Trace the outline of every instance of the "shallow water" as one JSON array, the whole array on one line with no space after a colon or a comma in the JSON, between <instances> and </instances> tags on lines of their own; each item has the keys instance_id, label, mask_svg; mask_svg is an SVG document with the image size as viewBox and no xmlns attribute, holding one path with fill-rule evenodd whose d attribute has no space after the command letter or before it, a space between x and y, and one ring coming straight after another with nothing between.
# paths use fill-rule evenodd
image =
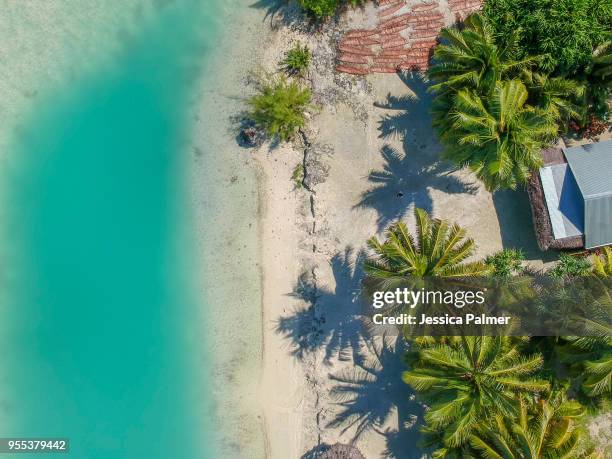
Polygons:
<instances>
[{"instance_id":1,"label":"shallow water","mask_svg":"<svg viewBox=\"0 0 612 459\"><path fill-rule=\"evenodd\" d=\"M114 49L95 64L96 55L89 55L81 73L76 56L65 58L76 71L57 78L51 90L39 92L7 143L2 174L2 312L0 342L4 361L0 382L0 425L3 436L56 436L70 438L72 458L196 458L217 457L211 381L207 305L202 303L199 254L202 249L196 240L191 191L185 171L192 159L189 143L195 93L219 34L218 16L223 0L142 3L137 19L116 34L118 42L107 45ZM79 8L79 3L69 2L64 12L59 1L58 17L71 17L70 8Z\"/></svg>"}]
</instances>

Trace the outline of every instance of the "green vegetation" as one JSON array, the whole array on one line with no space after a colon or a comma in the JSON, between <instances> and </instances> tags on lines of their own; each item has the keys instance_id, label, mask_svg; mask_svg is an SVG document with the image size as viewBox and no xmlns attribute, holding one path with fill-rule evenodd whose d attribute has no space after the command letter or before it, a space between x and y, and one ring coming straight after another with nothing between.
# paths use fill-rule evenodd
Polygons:
<instances>
[{"instance_id":1,"label":"green vegetation","mask_svg":"<svg viewBox=\"0 0 612 459\"><path fill-rule=\"evenodd\" d=\"M404 358L408 368L401 376L427 406L422 427L422 446L434 449L433 458L455 457L528 459L565 457L590 458L602 457L593 448L585 426L586 407L596 412L606 406L612 395L612 331L600 312L612 304L612 293L606 281L612 270L612 249L606 247L600 255L590 258L561 254L559 263L548 273L557 280L549 293L537 290L542 305L560 311L575 310L588 317L589 337L430 336L412 337L407 333L403 338L410 343ZM375 237L367 241L371 252L364 260L366 281L376 281L378 289L393 290L397 281L433 276L491 275L505 280L525 273L523 252L509 248L488 257L483 262L466 260L474 255L476 248L463 229L444 220L432 219L424 210L415 209L416 230L412 235L402 221L391 224L382 243ZM577 276L590 282L587 290L573 288Z\"/></svg>"},{"instance_id":2,"label":"green vegetation","mask_svg":"<svg viewBox=\"0 0 612 459\"><path fill-rule=\"evenodd\" d=\"M521 399L519 416L515 419L499 416L494 417L492 424L483 426L470 439L470 445L480 456L488 458L528 459L537 458L573 458L578 459L592 457L597 457L589 447L585 430L578 422L585 414L584 408L577 402L568 400L563 392L557 392L542 400L535 403L528 403Z\"/></svg>"},{"instance_id":3,"label":"green vegetation","mask_svg":"<svg viewBox=\"0 0 612 459\"><path fill-rule=\"evenodd\" d=\"M518 402L522 396L527 396L548 391L549 383L530 376L542 366L543 359L540 354L523 355L515 342L509 337L471 337L451 337L444 341L436 340L435 344L420 345L415 355L407 358L412 369L403 373L403 380L422 396L430 408L425 414L426 428L430 431L441 431L443 448L456 448L466 444L485 419L490 419L496 416L509 417L518 415Z\"/></svg>"},{"instance_id":4,"label":"green vegetation","mask_svg":"<svg viewBox=\"0 0 612 459\"><path fill-rule=\"evenodd\" d=\"M304 167L303 163L298 163L294 169L291 178L294 183L294 189L299 189L303 187L304 171Z\"/></svg>"},{"instance_id":5,"label":"green vegetation","mask_svg":"<svg viewBox=\"0 0 612 459\"><path fill-rule=\"evenodd\" d=\"M609 107L608 102L612 88L612 33L607 35L607 40L597 47L593 52L593 58L591 63L586 70L589 91L588 92L587 103L591 112L600 119L604 120L608 119L609 113Z\"/></svg>"},{"instance_id":6,"label":"green vegetation","mask_svg":"<svg viewBox=\"0 0 612 459\"><path fill-rule=\"evenodd\" d=\"M604 247L601 256L595 255L592 257L593 267L593 273L598 276L605 277L612 276L612 248L608 247Z\"/></svg>"},{"instance_id":7,"label":"green vegetation","mask_svg":"<svg viewBox=\"0 0 612 459\"><path fill-rule=\"evenodd\" d=\"M554 77L542 72L528 71L522 72L521 77L527 87L529 95L528 101L531 105L539 108L546 113L563 129L567 128L569 122L573 119L580 119L582 116L583 107L581 106L585 92L585 86L577 81L560 77Z\"/></svg>"},{"instance_id":8,"label":"green vegetation","mask_svg":"<svg viewBox=\"0 0 612 459\"><path fill-rule=\"evenodd\" d=\"M550 275L557 278L564 277L578 276L587 275L591 270L591 264L587 258L579 256L574 256L564 253L560 255L558 263L553 269L549 271Z\"/></svg>"},{"instance_id":9,"label":"green vegetation","mask_svg":"<svg viewBox=\"0 0 612 459\"><path fill-rule=\"evenodd\" d=\"M373 254L365 260L364 266L365 272L369 278L376 281L387 282L404 279L409 276L423 277L428 276L451 277L481 275L489 272L490 268L481 262L464 262L474 253L475 245L474 241L465 237L466 233L464 229L455 224L451 224L445 220L433 219L424 210L416 208L414 212L417 224L416 237L411 236L404 222L398 222L390 226L386 233L386 239L383 243L373 236L367 243Z\"/></svg>"},{"instance_id":10,"label":"green vegetation","mask_svg":"<svg viewBox=\"0 0 612 459\"><path fill-rule=\"evenodd\" d=\"M454 28L444 28L439 35L445 41L434 49L434 63L428 73L430 79L435 83L430 89L440 94L449 96L448 91L456 92L462 89L471 89L482 95L491 94L499 80L517 76L520 70L527 69L538 60L530 57L519 61L512 60L509 54L509 47L498 48L494 41L491 28L483 16L479 14L473 14L465 22L465 27L461 30Z\"/></svg>"},{"instance_id":11,"label":"green vegetation","mask_svg":"<svg viewBox=\"0 0 612 459\"><path fill-rule=\"evenodd\" d=\"M298 0L299 3L303 10L317 19L323 19L331 17L339 8L346 5L353 6L357 6L365 2L367 0Z\"/></svg>"},{"instance_id":12,"label":"green vegetation","mask_svg":"<svg viewBox=\"0 0 612 459\"><path fill-rule=\"evenodd\" d=\"M286 141L292 138L299 128L303 127L306 122L305 112L310 108L311 92L309 88L302 87L298 82L290 81L283 77L274 78L266 77L259 82L258 93L248 100L249 109L248 116L252 120L271 137L277 137L282 141Z\"/></svg>"},{"instance_id":13,"label":"green vegetation","mask_svg":"<svg viewBox=\"0 0 612 459\"><path fill-rule=\"evenodd\" d=\"M315 17L319 19L328 17L332 16L335 12L339 5L339 0L298 0L301 7L307 12Z\"/></svg>"},{"instance_id":14,"label":"green vegetation","mask_svg":"<svg viewBox=\"0 0 612 459\"><path fill-rule=\"evenodd\" d=\"M563 360L565 360L574 374L579 375L582 380L581 388L587 396L594 397L607 396L609 399L612 394L612 338L610 334L612 330L607 329L608 336L578 337L569 337L565 339L560 351Z\"/></svg>"},{"instance_id":15,"label":"green vegetation","mask_svg":"<svg viewBox=\"0 0 612 459\"><path fill-rule=\"evenodd\" d=\"M523 59L529 56L542 56L542 69L560 75L572 75L582 72L590 64L592 51L604 41L606 31L612 30L612 3L608 0L486 0L483 11L492 28L496 43L502 46L514 44L512 53L516 59Z\"/></svg>"},{"instance_id":16,"label":"green vegetation","mask_svg":"<svg viewBox=\"0 0 612 459\"><path fill-rule=\"evenodd\" d=\"M515 249L505 249L495 254L490 256L485 259L485 263L492 268L492 275L503 278L508 278L514 275L521 274L523 270L522 264L524 260L524 256L521 250Z\"/></svg>"},{"instance_id":17,"label":"green vegetation","mask_svg":"<svg viewBox=\"0 0 612 459\"><path fill-rule=\"evenodd\" d=\"M434 63L427 74L433 83L430 89L435 95L432 111L434 124L445 147L444 155L459 166L471 168L490 191L506 188L514 189L526 183L533 171L541 166L541 150L554 141L558 134L571 128L585 136L594 137L607 128L601 121L607 118L612 68L612 43L609 30L612 26L612 3L604 0L489 0L485 3L484 12L471 15L462 28L448 28L441 31L442 43L434 50Z\"/></svg>"},{"instance_id":18,"label":"green vegetation","mask_svg":"<svg viewBox=\"0 0 612 459\"><path fill-rule=\"evenodd\" d=\"M311 59L311 55L310 51L306 45L303 46L298 43L291 49L287 52L281 63L281 65L286 72L290 75L296 75L303 76L308 69Z\"/></svg>"},{"instance_id":19,"label":"green vegetation","mask_svg":"<svg viewBox=\"0 0 612 459\"><path fill-rule=\"evenodd\" d=\"M519 80L497 81L490 97L469 89L463 89L449 96L439 96L434 114L434 124L439 130L441 139L445 147L444 156L461 166L469 166L490 191L505 188L515 189L517 185L526 183L531 171L542 165L540 150L557 134L557 126L549 114L542 110L527 104L528 93L524 84ZM445 105L443 111L438 107L441 103Z\"/></svg>"}]
</instances>

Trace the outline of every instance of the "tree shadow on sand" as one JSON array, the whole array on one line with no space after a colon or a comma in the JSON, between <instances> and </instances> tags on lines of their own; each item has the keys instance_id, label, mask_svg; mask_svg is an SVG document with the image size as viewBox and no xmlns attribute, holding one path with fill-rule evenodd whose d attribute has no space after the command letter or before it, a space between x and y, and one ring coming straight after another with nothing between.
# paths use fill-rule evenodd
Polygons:
<instances>
[{"instance_id":1,"label":"tree shadow on sand","mask_svg":"<svg viewBox=\"0 0 612 459\"><path fill-rule=\"evenodd\" d=\"M528 194L523 190L518 191L508 190L501 190L493 193L493 203L500 225L502 243L504 247L512 247L520 249L524 255L526 260L541 260L544 262L550 262L556 260L558 254L553 251L542 252L537 245Z\"/></svg>"},{"instance_id":2,"label":"tree shadow on sand","mask_svg":"<svg viewBox=\"0 0 612 459\"><path fill-rule=\"evenodd\" d=\"M416 447L419 436L417 422L423 413L423 407L416 400L409 387L402 381L401 376L404 369L403 359L406 349L405 341L400 337L392 337L378 336L368 340L360 362L353 367L329 376L334 383L331 395L338 403L339 409L333 420L328 423L327 428L341 428L341 434L353 430L352 443L366 432L373 430L385 437L387 446L384 457L397 458L414 458L421 457L423 452ZM398 419L399 430L391 429L385 426L396 415Z\"/></svg>"},{"instance_id":3,"label":"tree shadow on sand","mask_svg":"<svg viewBox=\"0 0 612 459\"><path fill-rule=\"evenodd\" d=\"M282 317L277 321L276 331L284 335L290 342L292 355L302 360L307 354L321 348L325 349L324 361L328 362L334 357L344 361L352 359L359 362L361 355L359 351L363 344L363 338L366 331L360 315L361 309L360 300L363 259L365 255L361 250L353 257L353 248L347 247L344 251L335 255L330 262L335 284L334 289L318 288L311 272L302 274L290 296L304 300L308 306L298 310L289 316Z\"/></svg>"},{"instance_id":4,"label":"tree shadow on sand","mask_svg":"<svg viewBox=\"0 0 612 459\"><path fill-rule=\"evenodd\" d=\"M265 10L265 20L269 21L273 29L283 26L292 26L300 29L307 30L313 27L313 23L301 10L297 2L292 2L289 0L257 0L249 6L261 10Z\"/></svg>"},{"instance_id":5,"label":"tree shadow on sand","mask_svg":"<svg viewBox=\"0 0 612 459\"><path fill-rule=\"evenodd\" d=\"M356 207L367 207L375 209L378 213L377 225L380 231L396 220L404 218L410 211L412 205L424 209L429 212L433 212L433 201L430 193L430 189L440 190L446 193L475 193L478 188L475 184L463 182L459 177L450 174L456 170L444 162L430 159L424 156L412 156L401 153L387 145L382 148L381 153L385 163L382 170L371 171L367 179L372 185L363 195Z\"/></svg>"},{"instance_id":6,"label":"tree shadow on sand","mask_svg":"<svg viewBox=\"0 0 612 459\"><path fill-rule=\"evenodd\" d=\"M379 124L380 138L401 140L403 152L399 152L387 144L380 150L385 163L382 170L372 171L368 176L368 181L373 185L363 195L356 207L367 207L375 209L378 213L378 225L380 231L391 222L402 218L409 212L412 205L422 208L430 212L434 210L430 189L440 190L446 193L475 193L478 187L475 183L466 183L452 173L458 170L451 163L440 159L442 150L433 127L429 111L433 97L427 92L428 84L419 73L404 73L399 76L411 92L404 96L399 97L388 94L385 101L376 103L376 107L393 112L383 116Z\"/></svg>"}]
</instances>

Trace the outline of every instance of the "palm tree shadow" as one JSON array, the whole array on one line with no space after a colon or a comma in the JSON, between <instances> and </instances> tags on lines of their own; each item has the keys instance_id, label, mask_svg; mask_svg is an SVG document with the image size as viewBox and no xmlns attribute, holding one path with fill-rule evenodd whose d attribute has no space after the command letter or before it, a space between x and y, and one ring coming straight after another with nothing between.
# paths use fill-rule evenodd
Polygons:
<instances>
[{"instance_id":1,"label":"palm tree shadow","mask_svg":"<svg viewBox=\"0 0 612 459\"><path fill-rule=\"evenodd\" d=\"M407 347L402 337L378 336L367 341L368 352L363 355L360 363L337 374L330 375L330 378L335 384L331 391L331 395L337 402L340 408L335 417L328 423L327 428L341 428L341 435L354 428L354 432L351 442L355 442L364 433L373 430L385 436L387 445L384 457L397 458L421 458L423 453L414 446L411 451L409 445L416 445L419 434L416 421L423 415L423 408L410 393L409 387L402 381L401 376L404 369L403 358ZM394 414L398 417L399 430L384 427Z\"/></svg>"},{"instance_id":2,"label":"palm tree shadow","mask_svg":"<svg viewBox=\"0 0 612 459\"><path fill-rule=\"evenodd\" d=\"M477 184L465 182L452 173L458 170L449 163L440 159L442 148L437 139L429 112L432 97L427 91L428 84L420 74L405 73L399 76L412 92L408 95L399 97L388 94L385 101L376 103L377 107L394 112L383 116L379 124L380 137L386 139L401 139L403 152L399 152L386 144L381 151L384 162L383 169L370 172L368 179L372 186L363 194L360 201L355 207L374 208L378 213L378 226L381 231L391 222L403 218L413 205L432 213L434 204L431 194L432 189L448 193L475 193L478 188Z\"/></svg>"},{"instance_id":3,"label":"palm tree shadow","mask_svg":"<svg viewBox=\"0 0 612 459\"><path fill-rule=\"evenodd\" d=\"M378 212L377 224L380 231L396 220L403 219L413 206L432 212L434 205L430 190L434 189L449 193L475 193L478 188L477 184L464 182L458 177L452 174L456 169L444 162L437 160L432 160L428 156L422 155L411 156L399 152L386 144L381 151L384 162L383 169L370 172L368 179L372 186L364 193L356 207L373 208Z\"/></svg>"},{"instance_id":4,"label":"palm tree shadow","mask_svg":"<svg viewBox=\"0 0 612 459\"><path fill-rule=\"evenodd\" d=\"M428 92L429 83L422 74L414 72L404 72L397 75L411 92L403 96L394 96L388 93L384 101L373 104L378 108L393 111L384 115L379 123L379 137L384 139L393 138L399 138L403 140L405 147L411 144L421 146L432 142L436 137L430 113L430 109L433 98L432 94ZM435 146L440 149L436 141Z\"/></svg>"},{"instance_id":5,"label":"palm tree shadow","mask_svg":"<svg viewBox=\"0 0 612 459\"><path fill-rule=\"evenodd\" d=\"M330 261L335 283L334 289L317 288L311 273L302 274L290 296L300 299L307 303L307 307L295 311L289 316L282 317L277 321L276 331L284 335L290 342L292 355L302 360L306 355L321 348L325 348L324 361L328 364L334 356L343 361L352 360L357 361L362 357L359 351L363 344L363 339L367 334L361 315L360 296L364 253L360 250L354 257L352 247L347 247L344 251L337 254Z\"/></svg>"},{"instance_id":6,"label":"palm tree shadow","mask_svg":"<svg viewBox=\"0 0 612 459\"><path fill-rule=\"evenodd\" d=\"M264 20L268 20L273 28L274 29L280 26L297 26L300 28L308 29L311 25L298 6L297 2L292 2L288 0L257 0L249 6L252 8L265 10L265 16Z\"/></svg>"}]
</instances>

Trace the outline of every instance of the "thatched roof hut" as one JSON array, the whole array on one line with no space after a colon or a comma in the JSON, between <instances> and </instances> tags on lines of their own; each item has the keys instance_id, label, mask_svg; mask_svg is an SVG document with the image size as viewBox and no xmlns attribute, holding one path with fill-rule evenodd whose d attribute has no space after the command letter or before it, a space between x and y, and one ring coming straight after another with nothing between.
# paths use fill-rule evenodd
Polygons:
<instances>
[{"instance_id":1,"label":"thatched roof hut","mask_svg":"<svg viewBox=\"0 0 612 459\"><path fill-rule=\"evenodd\" d=\"M538 245L541 250L545 251L549 249L560 250L581 249L584 245L583 236L573 236L560 239L555 239L545 198L543 188L539 174L534 173L529 180L527 187L530 202L535 233Z\"/></svg>"},{"instance_id":2,"label":"thatched roof hut","mask_svg":"<svg viewBox=\"0 0 612 459\"><path fill-rule=\"evenodd\" d=\"M612 161L612 141L603 141L598 143L580 145L569 148L550 148L542 152L544 166L536 173L532 174L527 186L538 245L542 250L553 249L591 249L602 246L612 244Z\"/></svg>"}]
</instances>

